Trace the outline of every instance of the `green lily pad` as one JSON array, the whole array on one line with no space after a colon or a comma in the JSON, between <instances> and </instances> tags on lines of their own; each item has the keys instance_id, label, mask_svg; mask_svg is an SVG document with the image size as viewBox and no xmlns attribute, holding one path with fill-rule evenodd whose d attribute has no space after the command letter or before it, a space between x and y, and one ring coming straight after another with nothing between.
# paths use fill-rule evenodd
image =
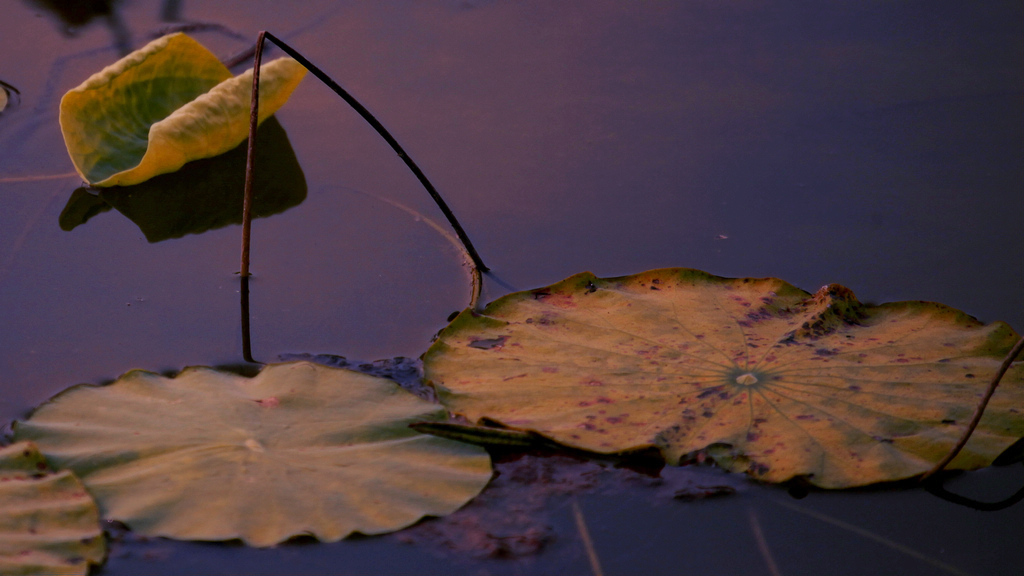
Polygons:
<instances>
[{"instance_id":1,"label":"green lily pad","mask_svg":"<svg viewBox=\"0 0 1024 576\"><path fill-rule=\"evenodd\" d=\"M92 76L79 86L65 94L60 105L60 124L69 154L76 169L85 181L94 186L126 186L140 183L154 176L175 171L189 161L216 156L232 149L247 138L252 74L251 70L233 78L229 70L208 50L186 35L177 33L157 39ZM282 58L262 65L260 79L260 121L265 120L284 104L306 73L305 68L290 58Z\"/></svg>"},{"instance_id":2,"label":"green lily pad","mask_svg":"<svg viewBox=\"0 0 1024 576\"><path fill-rule=\"evenodd\" d=\"M247 153L246 142L232 150L215 157L191 161L176 172L160 175L134 186L101 188L96 195L82 187L74 191L60 216L59 222L62 229L70 231L98 214L115 208L139 227L149 242L157 242L241 223ZM285 132L276 118L271 117L258 128L254 162L262 168L254 173L253 218L261 218L284 212L305 200L307 189L306 180Z\"/></svg>"},{"instance_id":3,"label":"green lily pad","mask_svg":"<svg viewBox=\"0 0 1024 576\"><path fill-rule=\"evenodd\" d=\"M106 543L101 529L97 506L76 476L68 470L54 472L32 442L22 442L0 448L0 575L86 575L90 566L102 563L106 555Z\"/></svg>"},{"instance_id":4,"label":"green lily pad","mask_svg":"<svg viewBox=\"0 0 1024 576\"><path fill-rule=\"evenodd\" d=\"M1019 336L1003 322L985 325L955 309L929 302L902 302L871 306L859 303L850 290L833 284L813 295L777 279L728 279L689 269L669 269L604 280L585 272L547 288L506 295L478 313L464 311L445 329L424 357L424 371L449 409L474 421L491 420L511 428L535 431L567 446L605 453L657 447L671 464L708 456L722 466L772 483L803 475L819 487L840 488L913 477L930 469L959 439L988 383ZM972 469L985 466L1024 434L1024 363L1018 361L1005 376L976 432L949 468Z\"/></svg>"},{"instance_id":5,"label":"green lily pad","mask_svg":"<svg viewBox=\"0 0 1024 576\"><path fill-rule=\"evenodd\" d=\"M79 385L63 392L36 410L28 420L15 424L15 438L34 440L49 460L76 472L98 501L103 517L121 521L141 534L195 540L240 539L253 546L271 546L296 535L310 535L324 541L336 541L354 532L377 534L404 528L426 515L442 516L456 510L482 490L492 475L487 452L477 447L417 433L407 426L413 421L445 419L445 409L410 394L391 381L350 371L299 362L269 365L253 379L205 368L188 368L174 379L143 371L129 372L108 386Z\"/></svg>"}]
</instances>

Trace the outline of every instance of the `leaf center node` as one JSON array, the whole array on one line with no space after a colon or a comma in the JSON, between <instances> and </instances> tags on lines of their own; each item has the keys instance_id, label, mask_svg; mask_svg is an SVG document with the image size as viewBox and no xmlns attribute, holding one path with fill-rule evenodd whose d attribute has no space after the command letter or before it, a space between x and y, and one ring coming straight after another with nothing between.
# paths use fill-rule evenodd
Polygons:
<instances>
[{"instance_id":1,"label":"leaf center node","mask_svg":"<svg viewBox=\"0 0 1024 576\"><path fill-rule=\"evenodd\" d=\"M758 383L758 378L752 373L748 372L740 375L736 377L735 382L740 385L746 386L750 386L754 385Z\"/></svg>"},{"instance_id":2,"label":"leaf center node","mask_svg":"<svg viewBox=\"0 0 1024 576\"><path fill-rule=\"evenodd\" d=\"M243 444L250 450L257 453L261 453L265 452L265 450L261 443L256 440L252 438L248 438Z\"/></svg>"}]
</instances>

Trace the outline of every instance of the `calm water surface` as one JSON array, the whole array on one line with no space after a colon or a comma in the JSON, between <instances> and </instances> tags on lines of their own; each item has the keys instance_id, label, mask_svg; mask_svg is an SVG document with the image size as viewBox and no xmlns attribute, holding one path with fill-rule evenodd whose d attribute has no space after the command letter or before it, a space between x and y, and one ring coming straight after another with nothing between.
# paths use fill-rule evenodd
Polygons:
<instances>
[{"instance_id":1,"label":"calm water surface","mask_svg":"<svg viewBox=\"0 0 1024 576\"><path fill-rule=\"evenodd\" d=\"M934 300L1024 329L1024 9L1019 2L836 2L832 3L539 1L330 2L136 2L120 2L114 15L71 27L34 1L7 2L0 10L0 79L21 89L21 104L0 115L0 178L72 173L56 120L60 95L119 57L119 47L140 47L170 21L220 24L248 39L267 28L296 47L362 100L391 130L446 197L496 276L485 283L485 299L552 283L582 270L608 277L668 266L694 267L724 276L777 276L809 290L834 281L849 286L863 301ZM149 244L136 224L111 210L66 233L57 221L79 179L69 176L0 184L0 422L10 422L69 385L110 381L134 367L157 371L241 363L237 279L238 227ZM458 256L436 231L374 196L401 203L434 220L443 218L388 147L328 90L309 76L278 115L308 183L307 198L298 207L254 223L252 310L253 354L266 362L288 352L334 353L362 359L420 355L450 312L466 306L469 288ZM944 573L1014 574L1023 560L1024 509L985 514L948 504L920 491L813 494L798 505L837 521L829 523L775 502L797 503L781 491L749 486L735 498L709 503L656 505L638 495L581 498L606 574L771 574L752 530L751 510L782 574ZM568 508L554 520L558 540L538 557L514 561L470 561L383 537L258 551L232 546L156 541L123 545L102 574L281 574L440 573L493 574L590 572ZM1024 480L1020 469L983 471L957 480L957 488L994 500L1013 492ZM193 35L224 57L247 47L245 41L210 30Z\"/></svg>"}]
</instances>

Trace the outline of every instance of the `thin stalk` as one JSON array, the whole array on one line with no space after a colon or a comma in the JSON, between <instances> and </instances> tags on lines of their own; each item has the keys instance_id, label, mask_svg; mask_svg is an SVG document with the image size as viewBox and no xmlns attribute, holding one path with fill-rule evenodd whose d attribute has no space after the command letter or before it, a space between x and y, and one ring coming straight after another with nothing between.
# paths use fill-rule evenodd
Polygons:
<instances>
[{"instance_id":1,"label":"thin stalk","mask_svg":"<svg viewBox=\"0 0 1024 576\"><path fill-rule=\"evenodd\" d=\"M752 506L748 511L751 528L757 545L762 557L765 562L769 572L773 576L782 576L780 572L765 538L756 512Z\"/></svg>"},{"instance_id":2,"label":"thin stalk","mask_svg":"<svg viewBox=\"0 0 1024 576\"><path fill-rule=\"evenodd\" d=\"M603 576L603 571L586 523L582 510L575 495L572 500L573 513L577 529L584 547L594 576Z\"/></svg>"},{"instance_id":3,"label":"thin stalk","mask_svg":"<svg viewBox=\"0 0 1024 576\"><path fill-rule=\"evenodd\" d=\"M240 291L241 299L241 321L242 339L243 357L246 362L263 364L253 358L251 348L250 325L249 283L250 278L244 275L241 279Z\"/></svg>"},{"instance_id":4,"label":"thin stalk","mask_svg":"<svg viewBox=\"0 0 1024 576\"><path fill-rule=\"evenodd\" d=\"M256 119L258 69L263 49L264 39L268 39L301 64L353 108L391 147L413 173L444 214L476 266L483 273L490 269L485 265L456 217L438 192L418 166L380 122L360 103L325 73L288 45L267 31L261 31L257 43L255 58L252 116L250 130L250 140L249 157L251 162ZM251 178L251 170L247 174L247 203L249 198L249 182ZM243 234L245 229L243 219ZM248 251L245 246L242 251Z\"/></svg>"},{"instance_id":5,"label":"thin stalk","mask_svg":"<svg viewBox=\"0 0 1024 576\"><path fill-rule=\"evenodd\" d=\"M257 126L258 126L259 80L265 32L259 34L254 60L253 81L251 94L250 127L247 148L247 156L243 205L242 238L241 266L240 273L241 277L246 279L249 275L250 253L251 219L253 196L254 154Z\"/></svg>"},{"instance_id":6,"label":"thin stalk","mask_svg":"<svg viewBox=\"0 0 1024 576\"><path fill-rule=\"evenodd\" d=\"M482 284L481 271L473 264L471 256L458 239L432 219L405 205L393 200L368 192L351 190L392 206L412 216L419 221L424 223L437 232L455 248L464 258L463 264L469 267L471 290L469 308L475 311L479 311L479 299L481 294Z\"/></svg>"},{"instance_id":7,"label":"thin stalk","mask_svg":"<svg viewBox=\"0 0 1024 576\"><path fill-rule=\"evenodd\" d=\"M1024 500L1024 487L1020 488L1016 493L1000 501L994 502L985 502L969 498L949 491L939 482L933 482L924 486L924 489L935 496L952 503L968 507L972 509L985 512L998 511L1011 507Z\"/></svg>"},{"instance_id":8,"label":"thin stalk","mask_svg":"<svg viewBox=\"0 0 1024 576\"><path fill-rule=\"evenodd\" d=\"M936 559L928 555L884 537L868 530L820 512L785 501L772 499L771 502L799 513L843 529L902 553L941 570L947 573L959 576L970 576L970 573Z\"/></svg>"},{"instance_id":9,"label":"thin stalk","mask_svg":"<svg viewBox=\"0 0 1024 576\"><path fill-rule=\"evenodd\" d=\"M966 444L979 423L988 404L1002 378L1018 355L1024 350L1024 337L1022 337L1010 351L992 380L985 394L976 409L973 418L963 433L959 441L942 460L920 478L922 483L933 475L943 470L959 453Z\"/></svg>"},{"instance_id":10,"label":"thin stalk","mask_svg":"<svg viewBox=\"0 0 1024 576\"><path fill-rule=\"evenodd\" d=\"M8 177L0 178L0 183L14 183L61 179L66 179L79 176L78 172L69 172L67 173L56 174L38 175L28 176Z\"/></svg>"},{"instance_id":11,"label":"thin stalk","mask_svg":"<svg viewBox=\"0 0 1024 576\"><path fill-rule=\"evenodd\" d=\"M12 93L18 96L20 101L20 92L17 88L12 85L0 80L0 90L5 90L9 95Z\"/></svg>"}]
</instances>

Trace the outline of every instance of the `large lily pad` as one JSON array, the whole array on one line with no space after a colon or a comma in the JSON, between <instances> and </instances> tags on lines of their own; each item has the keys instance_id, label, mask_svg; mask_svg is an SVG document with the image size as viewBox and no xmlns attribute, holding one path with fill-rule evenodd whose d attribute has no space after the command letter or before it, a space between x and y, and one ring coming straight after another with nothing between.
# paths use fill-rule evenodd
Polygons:
<instances>
[{"instance_id":1,"label":"large lily pad","mask_svg":"<svg viewBox=\"0 0 1024 576\"><path fill-rule=\"evenodd\" d=\"M251 70L233 78L229 70L208 50L186 35L177 33L157 39L92 76L62 98L59 118L67 149L75 167L84 180L95 186L129 186L178 169L189 161L216 156L232 149L247 138L252 74ZM306 73L306 69L290 58L282 58L262 65L260 77L260 121L265 120L284 104Z\"/></svg>"},{"instance_id":2,"label":"large lily pad","mask_svg":"<svg viewBox=\"0 0 1024 576\"><path fill-rule=\"evenodd\" d=\"M50 461L75 471L95 496L105 517L122 521L141 534L200 540L240 539L254 546L269 546L303 533L331 542L352 533L377 534L404 528L426 515L444 516L460 507L484 488L491 475L489 456L480 448L417 433L407 427L412 421L445 419L444 408L413 396L391 381L355 372L302 362L270 365L252 379L207 368L188 368L174 379L136 370L105 387L82 385L71 388L37 409L28 420L16 424L15 437L34 440Z\"/></svg>"},{"instance_id":3,"label":"large lily pad","mask_svg":"<svg viewBox=\"0 0 1024 576\"><path fill-rule=\"evenodd\" d=\"M66 470L55 472L48 467L45 459L31 442L21 442L0 449L0 575L86 575L90 565L101 564L106 555L106 543L100 525L99 513L96 504L73 473Z\"/></svg>"},{"instance_id":4,"label":"large lily pad","mask_svg":"<svg viewBox=\"0 0 1024 576\"><path fill-rule=\"evenodd\" d=\"M442 333L424 357L425 372L448 408L475 421L489 419L509 427L533 430L566 445L606 453L657 446L671 464L707 455L725 467L774 483L805 474L815 485L837 488L908 478L930 469L957 441L989 381L1018 337L1004 322L985 325L959 311L931 302L901 302L869 307L857 301L850 290L833 284L812 295L777 279L728 279L689 269L669 269L604 280L585 272L544 289L510 294L487 306L480 314L465 310ZM1024 434L1024 363L1017 362L1007 374L972 439L949 467L967 470L985 466Z\"/></svg>"}]
</instances>

